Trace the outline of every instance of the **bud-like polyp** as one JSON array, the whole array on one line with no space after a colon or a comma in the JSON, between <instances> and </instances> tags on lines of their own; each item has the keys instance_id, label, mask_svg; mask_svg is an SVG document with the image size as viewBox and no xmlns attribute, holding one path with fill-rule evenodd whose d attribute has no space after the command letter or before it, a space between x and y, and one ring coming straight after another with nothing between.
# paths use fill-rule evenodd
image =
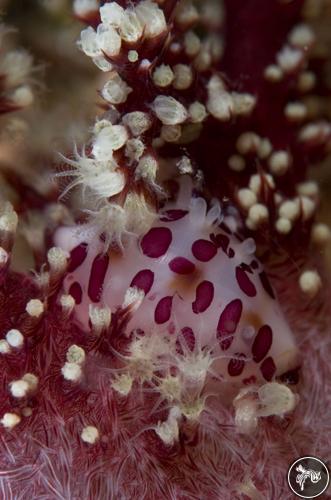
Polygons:
<instances>
[{"instance_id":1,"label":"bud-like polyp","mask_svg":"<svg viewBox=\"0 0 331 500\"><path fill-rule=\"evenodd\" d=\"M66 362L64 366L62 367L61 371L64 378L66 380L70 381L75 382L79 381L82 375L82 370L80 365L76 363L70 362Z\"/></svg>"},{"instance_id":2,"label":"bud-like polyp","mask_svg":"<svg viewBox=\"0 0 331 500\"><path fill-rule=\"evenodd\" d=\"M38 299L32 299L27 303L26 307L26 311L31 317L38 318L41 316L44 311L44 306L42 302Z\"/></svg>"},{"instance_id":3,"label":"bud-like polyp","mask_svg":"<svg viewBox=\"0 0 331 500\"><path fill-rule=\"evenodd\" d=\"M60 248L58 247L52 247L48 252L47 256L50 267L52 271L57 272L62 272L66 269L69 256L69 254Z\"/></svg>"},{"instance_id":4,"label":"bud-like polyp","mask_svg":"<svg viewBox=\"0 0 331 500\"><path fill-rule=\"evenodd\" d=\"M101 307L95 306L91 304L89 307L89 316L93 329L99 332L109 327L109 326L111 322L111 312L109 308L107 307Z\"/></svg>"},{"instance_id":5,"label":"bud-like polyp","mask_svg":"<svg viewBox=\"0 0 331 500\"><path fill-rule=\"evenodd\" d=\"M6 428L11 429L15 427L16 425L20 423L21 419L22 418L18 415L14 413L5 413L2 418L1 421L2 425Z\"/></svg>"},{"instance_id":6,"label":"bud-like polyp","mask_svg":"<svg viewBox=\"0 0 331 500\"><path fill-rule=\"evenodd\" d=\"M82 364L85 360L85 353L84 349L74 344L68 349L68 350L66 354L66 358L69 363L71 363Z\"/></svg>"},{"instance_id":7,"label":"bud-like polyp","mask_svg":"<svg viewBox=\"0 0 331 500\"><path fill-rule=\"evenodd\" d=\"M98 429L94 426L86 426L82 431L81 435L81 439L85 442L89 444L93 444L97 441L99 437L99 433Z\"/></svg>"},{"instance_id":8,"label":"bud-like polyp","mask_svg":"<svg viewBox=\"0 0 331 500\"><path fill-rule=\"evenodd\" d=\"M157 117L163 124L168 125L174 125L183 123L187 118L188 114L184 106L178 101L170 96L160 95L153 101L153 108L155 113Z\"/></svg>"},{"instance_id":9,"label":"bud-like polyp","mask_svg":"<svg viewBox=\"0 0 331 500\"><path fill-rule=\"evenodd\" d=\"M15 329L12 329L8 331L6 335L6 339L8 343L11 347L18 348L22 347L24 343L24 338L22 334L19 330Z\"/></svg>"}]
</instances>

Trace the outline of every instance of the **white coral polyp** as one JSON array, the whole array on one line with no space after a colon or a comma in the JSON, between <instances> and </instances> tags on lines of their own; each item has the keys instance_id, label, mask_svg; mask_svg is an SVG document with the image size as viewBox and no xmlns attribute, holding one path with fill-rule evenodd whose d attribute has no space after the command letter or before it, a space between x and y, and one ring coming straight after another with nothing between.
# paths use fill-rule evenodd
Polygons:
<instances>
[{"instance_id":1,"label":"white coral polyp","mask_svg":"<svg viewBox=\"0 0 331 500\"><path fill-rule=\"evenodd\" d=\"M136 12L139 19L144 27L144 33L145 37L149 38L153 38L159 35L166 30L167 26L166 20L163 12L156 3L150 0L142 0L135 8Z\"/></svg>"},{"instance_id":2,"label":"white coral polyp","mask_svg":"<svg viewBox=\"0 0 331 500\"><path fill-rule=\"evenodd\" d=\"M156 115L159 120L165 125L174 125L183 123L187 119L188 115L187 111L183 105L177 100L170 96L158 95L153 103L153 108Z\"/></svg>"},{"instance_id":3,"label":"white coral polyp","mask_svg":"<svg viewBox=\"0 0 331 500\"><path fill-rule=\"evenodd\" d=\"M95 158L102 161L106 161L112 159L113 152L119 149L124 146L128 138L128 135L125 127L121 125L114 125L110 124L110 125L104 127L99 131L94 140L92 151Z\"/></svg>"},{"instance_id":4,"label":"white coral polyp","mask_svg":"<svg viewBox=\"0 0 331 500\"><path fill-rule=\"evenodd\" d=\"M94 29L90 26L83 30L82 30L78 44L82 51L88 56L93 58L102 55L102 51L100 49L99 44L97 40L97 35Z\"/></svg>"},{"instance_id":5,"label":"white coral polyp","mask_svg":"<svg viewBox=\"0 0 331 500\"><path fill-rule=\"evenodd\" d=\"M124 14L119 27L119 31L122 39L129 43L134 43L138 41L142 36L144 28L137 15L134 9L129 8L125 10Z\"/></svg>"},{"instance_id":6,"label":"white coral polyp","mask_svg":"<svg viewBox=\"0 0 331 500\"><path fill-rule=\"evenodd\" d=\"M127 100L128 95L132 92L132 88L127 85L126 83L118 74L114 72L114 73L110 75L110 79L106 83L102 89L101 94L104 99L110 103L115 105L123 103Z\"/></svg>"},{"instance_id":7,"label":"white coral polyp","mask_svg":"<svg viewBox=\"0 0 331 500\"><path fill-rule=\"evenodd\" d=\"M102 23L97 27L96 40L97 46L99 47L100 51L105 53L108 57L113 57L117 56L120 52L121 48L121 38L116 29L112 26L105 25Z\"/></svg>"},{"instance_id":8,"label":"white coral polyp","mask_svg":"<svg viewBox=\"0 0 331 500\"><path fill-rule=\"evenodd\" d=\"M100 16L103 23L107 25L112 25L117 27L120 26L124 15L124 9L119 5L115 2L111 2L113 3L108 3L100 7Z\"/></svg>"}]
</instances>

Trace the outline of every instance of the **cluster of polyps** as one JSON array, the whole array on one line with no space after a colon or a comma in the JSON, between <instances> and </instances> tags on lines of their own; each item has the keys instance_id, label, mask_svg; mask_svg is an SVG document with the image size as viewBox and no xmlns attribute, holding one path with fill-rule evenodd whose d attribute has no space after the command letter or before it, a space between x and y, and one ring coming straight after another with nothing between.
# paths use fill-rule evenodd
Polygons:
<instances>
[{"instance_id":1,"label":"cluster of polyps","mask_svg":"<svg viewBox=\"0 0 331 500\"><path fill-rule=\"evenodd\" d=\"M11 50L7 50L2 47L4 43L4 38L10 30L3 25L0 25L0 47L2 52L0 58L0 75L1 79L0 96L0 114L21 109L30 105L33 101L33 93L30 83L32 67L32 58L28 52L22 49Z\"/></svg>"}]
</instances>

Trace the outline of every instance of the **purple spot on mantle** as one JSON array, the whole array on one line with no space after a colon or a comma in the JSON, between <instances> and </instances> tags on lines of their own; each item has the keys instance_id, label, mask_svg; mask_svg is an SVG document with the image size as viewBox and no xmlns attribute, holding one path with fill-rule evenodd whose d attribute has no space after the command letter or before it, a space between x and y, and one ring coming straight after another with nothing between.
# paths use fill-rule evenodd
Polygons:
<instances>
[{"instance_id":1,"label":"purple spot on mantle","mask_svg":"<svg viewBox=\"0 0 331 500\"><path fill-rule=\"evenodd\" d=\"M187 210L175 209L171 209L173 210L168 210L162 213L160 219L162 221L167 222L176 221L184 217L188 212Z\"/></svg>"},{"instance_id":2,"label":"purple spot on mantle","mask_svg":"<svg viewBox=\"0 0 331 500\"><path fill-rule=\"evenodd\" d=\"M144 291L146 295L150 290L153 284L154 280L154 274L151 270L147 269L146 269L139 271L132 280L130 286L131 287L136 287Z\"/></svg>"},{"instance_id":3,"label":"purple spot on mantle","mask_svg":"<svg viewBox=\"0 0 331 500\"><path fill-rule=\"evenodd\" d=\"M219 320L217 327L217 339L219 340L221 349L226 350L231 346L233 339L233 335L230 334L236 333L235 332L241 317L242 311L242 303L240 299L236 299L227 304L227 305L221 314Z\"/></svg>"},{"instance_id":4,"label":"purple spot on mantle","mask_svg":"<svg viewBox=\"0 0 331 500\"><path fill-rule=\"evenodd\" d=\"M244 270L239 266L237 266L236 269L236 277L238 284L240 288L247 296L252 297L256 296L256 290L255 286L251 280L249 278Z\"/></svg>"},{"instance_id":5,"label":"purple spot on mantle","mask_svg":"<svg viewBox=\"0 0 331 500\"><path fill-rule=\"evenodd\" d=\"M215 245L211 242L207 240L201 239L199 239L194 242L192 246L192 253L196 259L203 262L207 262L213 258L216 254L217 253L217 249Z\"/></svg>"},{"instance_id":6,"label":"purple spot on mantle","mask_svg":"<svg viewBox=\"0 0 331 500\"><path fill-rule=\"evenodd\" d=\"M171 243L172 239L172 234L169 228L163 227L157 227L149 230L143 237L140 243L143 254L151 258L158 258L166 253Z\"/></svg>"},{"instance_id":7,"label":"purple spot on mantle","mask_svg":"<svg viewBox=\"0 0 331 500\"><path fill-rule=\"evenodd\" d=\"M260 362L267 354L272 344L272 336L273 338L272 329L267 325L263 325L259 330L254 340L252 347L252 352L253 358L255 362Z\"/></svg>"},{"instance_id":8,"label":"purple spot on mantle","mask_svg":"<svg viewBox=\"0 0 331 500\"><path fill-rule=\"evenodd\" d=\"M245 360L246 356L242 353L235 353L236 358L232 358L229 362L228 365L228 372L230 376L239 376L243 372L245 365Z\"/></svg>"},{"instance_id":9,"label":"purple spot on mantle","mask_svg":"<svg viewBox=\"0 0 331 500\"><path fill-rule=\"evenodd\" d=\"M196 296L195 300L192 304L192 309L195 314L203 313L210 305L213 299L214 295L214 288L213 284L209 281L205 280L200 283L197 287L196 292Z\"/></svg>"},{"instance_id":10,"label":"purple spot on mantle","mask_svg":"<svg viewBox=\"0 0 331 500\"><path fill-rule=\"evenodd\" d=\"M162 324L168 321L170 317L171 313L173 296L166 296L161 299L158 303L155 310L154 317L156 323L158 324Z\"/></svg>"},{"instance_id":11,"label":"purple spot on mantle","mask_svg":"<svg viewBox=\"0 0 331 500\"><path fill-rule=\"evenodd\" d=\"M81 244L72 249L70 253L70 258L67 271L69 272L73 272L74 271L83 263L86 258L87 254L87 243L81 243Z\"/></svg>"},{"instance_id":12,"label":"purple spot on mantle","mask_svg":"<svg viewBox=\"0 0 331 500\"><path fill-rule=\"evenodd\" d=\"M89 282L88 289L88 294L90 298L93 302L98 302L101 297L103 284L104 280L107 270L109 262L109 257L105 254L98 254L94 260L91 269Z\"/></svg>"},{"instance_id":13,"label":"purple spot on mantle","mask_svg":"<svg viewBox=\"0 0 331 500\"><path fill-rule=\"evenodd\" d=\"M195 266L192 262L187 259L183 257L176 257L169 262L169 268L174 272L178 274L185 275L190 274L195 271Z\"/></svg>"},{"instance_id":14,"label":"purple spot on mantle","mask_svg":"<svg viewBox=\"0 0 331 500\"><path fill-rule=\"evenodd\" d=\"M261 363L260 368L261 372L266 381L271 381L276 371L276 367L274 361L272 357L268 357Z\"/></svg>"}]
</instances>

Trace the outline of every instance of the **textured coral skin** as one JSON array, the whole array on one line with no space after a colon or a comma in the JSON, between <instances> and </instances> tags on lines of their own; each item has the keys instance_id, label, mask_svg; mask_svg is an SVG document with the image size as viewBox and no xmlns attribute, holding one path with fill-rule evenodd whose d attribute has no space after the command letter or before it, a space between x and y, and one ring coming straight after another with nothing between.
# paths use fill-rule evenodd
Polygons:
<instances>
[{"instance_id":1,"label":"textured coral skin","mask_svg":"<svg viewBox=\"0 0 331 500\"><path fill-rule=\"evenodd\" d=\"M190 145L166 145L157 152L160 157L177 156L179 150L190 154L193 162L206 173L205 198L211 193L221 199L226 195L237 205L236 218L241 240L253 234L270 279L286 318L272 319L272 328L280 344L293 347L292 334L302 359L301 369L293 361L288 372L279 371L276 378L300 397L294 412L259 418L257 429L245 435L237 431L232 395L219 388L217 376L224 373L223 368L208 373L208 384L198 385L198 395L204 405L197 418L181 415L177 438L168 443L156 433L158 423L166 421L171 404L163 398L159 386L162 376L164 353L168 346L155 333L152 324L143 346L147 353L155 347L152 378L147 376L149 367L133 364L134 327L146 326L146 317L135 320L135 302L121 308L124 292L122 285L112 290L112 274L104 286L110 294L99 305L111 305L112 321L96 331L88 320L87 287L90 269L72 269L73 257L57 272L47 261L46 255L38 256L45 264L37 278L15 273L2 263L0 297L0 336L3 341L10 329L18 329L25 337L22 345L0 355L0 417L9 412L20 416L20 422L12 428L0 427L0 495L5 499L97 499L248 500L289 500L293 497L285 483L288 465L299 456L314 454L326 461L330 460L331 438L330 414L331 398L330 342L328 335L330 313L325 290L313 298L305 296L298 288L298 267L311 265L315 258L309 254L311 220L298 219L293 232L283 238L274 232L273 201L267 185L261 197L270 210L270 223L251 233L244 225L245 213L236 198L238 188L246 186L252 173L267 171L267 166L259 165L255 156L248 158L248 169L238 174L227 169L227 160L241 131L253 130L272 139L275 148L290 148L295 166L285 179L277 179L277 190L286 198L294 195L296 183L304 179L306 166L313 158L296 139L292 127L285 123L280 110L291 94L291 80L272 90L259 76L266 64L271 63L291 28L299 20L302 1L281 3L277 1L247 0L244 8L239 0L225 1L227 17L224 27L226 43L224 57L217 69L224 73L230 89L252 92L258 97L256 110L248 117L223 124L209 117L197 142ZM86 352L81 374L75 381L62 376L68 351L75 344ZM73 229L51 227L45 233L46 250L56 244L70 251ZM66 309L59 301L69 291L72 277L85 287L83 308ZM118 247L109 251L112 259L117 260L116 278L121 279L121 264L135 276L143 234L128 263ZM191 238L207 238L206 230L178 223L179 233L175 239L176 248L192 244ZM128 72L129 82L140 96L143 110L155 95L155 88L146 84L148 77L137 83L136 72ZM38 386L22 397L14 397L10 384L30 372L38 377ZM51 200L40 200L33 192L29 198L15 178L11 184L21 187L23 203L14 208L23 212L30 206L44 208ZM137 375L126 395L114 383L116 376L128 373ZM184 336L172 352L178 362L190 356L190 344ZM1 226L1 245L10 256L14 235ZM81 439L86 425L98 428L98 439L92 444ZM40 314L29 314L25 308L31 299L40 299L44 308ZM238 286L232 269L220 290L227 294L230 286ZM264 309L264 289L258 283L259 314L271 319ZM163 2L170 31L175 1ZM197 92L201 90L215 67L197 77ZM137 97L131 95L121 111L136 110ZM96 232L97 244L90 243L91 258L105 240ZM201 331L207 336L216 317L212 314ZM184 210L175 194L171 201L171 210ZM160 262L158 272L168 278L169 270ZM211 277L216 272L212 262L204 263ZM149 141L161 125L156 122L145 142ZM128 185L146 193L146 185L136 187L131 177ZM225 198L221 205L225 215L231 204ZM323 139L314 149L314 155L324 149ZM100 21L97 15L86 19L95 26ZM127 67L120 59L116 64L125 74ZM169 286L160 286L160 293L168 296ZM163 205L157 208L157 218L168 207ZM149 311L144 303L150 318L155 312L155 303ZM186 310L179 321L192 317ZM191 387L185 387L185 395L191 396ZM119 152L119 164L124 164L123 154ZM155 193L149 191L147 195L155 201ZM191 90L182 99L189 102ZM236 235L230 238L240 248Z\"/></svg>"}]
</instances>

